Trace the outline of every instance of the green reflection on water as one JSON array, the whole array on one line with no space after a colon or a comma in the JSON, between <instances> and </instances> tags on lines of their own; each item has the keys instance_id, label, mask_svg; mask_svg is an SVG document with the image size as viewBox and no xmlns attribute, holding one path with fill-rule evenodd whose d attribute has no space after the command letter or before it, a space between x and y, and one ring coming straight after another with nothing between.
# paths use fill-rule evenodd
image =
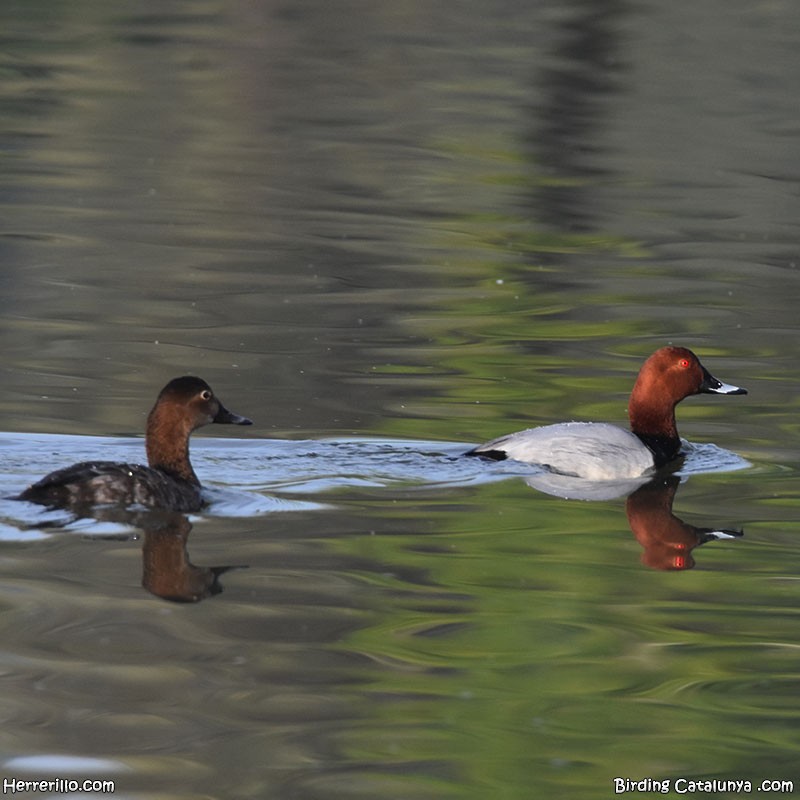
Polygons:
<instances>
[{"instance_id":1,"label":"green reflection on water","mask_svg":"<svg viewBox=\"0 0 800 800\"><path fill-rule=\"evenodd\" d=\"M392 771L403 765L415 776L428 776L431 792L446 775L460 797L610 796L612 778L719 776L761 780L767 776L793 777L796 740L793 723L799 713L796 638L786 634L796 627L795 593L782 581L769 580L773 555L743 542L709 544L698 557L698 569L681 574L649 572L638 567L639 548L626 527L622 503L562 503L513 483L481 487L476 498L449 498L451 510L434 500L400 508L382 507L382 516L394 522L395 534L347 538L329 542L337 551L386 565L388 576L364 575L378 621L348 636L341 647L367 655L375 667L363 670L364 684L353 700L365 719L360 729L339 734L346 759ZM401 532L435 516L437 531L422 535ZM396 573L422 575L412 584Z\"/></svg>"}]
</instances>

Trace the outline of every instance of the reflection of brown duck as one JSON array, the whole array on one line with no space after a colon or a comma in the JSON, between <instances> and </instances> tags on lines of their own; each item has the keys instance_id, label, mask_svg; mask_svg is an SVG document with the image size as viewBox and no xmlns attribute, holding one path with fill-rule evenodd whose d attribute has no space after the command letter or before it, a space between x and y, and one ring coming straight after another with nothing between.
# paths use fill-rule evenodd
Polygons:
<instances>
[{"instance_id":1,"label":"reflection of brown duck","mask_svg":"<svg viewBox=\"0 0 800 800\"><path fill-rule=\"evenodd\" d=\"M695 564L691 551L698 546L716 539L742 536L742 532L694 527L677 518L672 512L673 500L680 481L675 475L649 482L628 496L626 510L630 528L643 548L642 563L653 568L663 570L680 570L691 569Z\"/></svg>"},{"instance_id":2,"label":"reflection of brown duck","mask_svg":"<svg viewBox=\"0 0 800 800\"><path fill-rule=\"evenodd\" d=\"M144 533L143 550L143 569L142 586L153 594L166 600L176 602L196 602L222 592L223 588L218 581L220 575L229 570L242 567L223 566L219 567L197 567L190 562L186 548L188 537L192 527L185 515L177 513L149 514L142 525Z\"/></svg>"}]
</instances>

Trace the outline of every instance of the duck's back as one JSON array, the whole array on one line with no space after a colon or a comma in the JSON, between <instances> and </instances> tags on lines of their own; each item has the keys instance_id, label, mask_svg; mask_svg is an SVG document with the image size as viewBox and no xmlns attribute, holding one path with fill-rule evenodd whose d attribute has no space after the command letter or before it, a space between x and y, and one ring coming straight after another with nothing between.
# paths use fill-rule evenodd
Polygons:
<instances>
[{"instance_id":1,"label":"duck's back","mask_svg":"<svg viewBox=\"0 0 800 800\"><path fill-rule=\"evenodd\" d=\"M26 489L18 499L52 507L79 509L99 505L139 505L150 508L163 508L185 512L200 510L204 504L199 486L165 472L141 465L99 461L101 462L82 462L51 473Z\"/></svg>"},{"instance_id":2,"label":"duck's back","mask_svg":"<svg viewBox=\"0 0 800 800\"><path fill-rule=\"evenodd\" d=\"M636 435L619 427L605 423L569 422L529 429L498 438L469 451L471 455L482 455L494 458L506 458L540 465L554 472L595 480L630 478L641 476L654 468L653 454Z\"/></svg>"}]
</instances>

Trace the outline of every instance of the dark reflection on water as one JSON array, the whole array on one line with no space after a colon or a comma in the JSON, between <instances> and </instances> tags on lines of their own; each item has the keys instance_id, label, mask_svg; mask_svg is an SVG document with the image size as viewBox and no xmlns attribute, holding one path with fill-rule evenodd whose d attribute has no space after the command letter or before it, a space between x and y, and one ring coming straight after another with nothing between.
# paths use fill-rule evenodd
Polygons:
<instances>
[{"instance_id":1,"label":"dark reflection on water","mask_svg":"<svg viewBox=\"0 0 800 800\"><path fill-rule=\"evenodd\" d=\"M540 64L541 72L535 79L543 95L542 101L530 110L532 130L529 139L535 164L544 167L546 178L540 182L532 201L539 221L564 234L599 231L596 209L587 188L605 172L596 159L602 138L598 130L608 125L605 118L613 112L610 100L624 76L625 68L620 39L625 36L621 23L631 8L617 0L579 4L562 15L553 33L552 56Z\"/></svg>"},{"instance_id":2,"label":"dark reflection on water","mask_svg":"<svg viewBox=\"0 0 800 800\"><path fill-rule=\"evenodd\" d=\"M151 593L165 600L176 602L197 602L224 591L219 577L230 569L244 569L247 565L207 566L198 567L191 562L187 550L188 540L192 525L184 515L176 513L160 514L150 513L147 518L139 520L138 524L143 530L143 541L142 550L143 566L142 585Z\"/></svg>"}]
</instances>

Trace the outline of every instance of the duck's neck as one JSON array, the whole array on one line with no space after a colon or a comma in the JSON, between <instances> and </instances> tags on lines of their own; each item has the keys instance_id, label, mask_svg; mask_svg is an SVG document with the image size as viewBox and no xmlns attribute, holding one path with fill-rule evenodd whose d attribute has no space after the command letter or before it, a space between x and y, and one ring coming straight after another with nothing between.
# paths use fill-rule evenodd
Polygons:
<instances>
[{"instance_id":1,"label":"duck's neck","mask_svg":"<svg viewBox=\"0 0 800 800\"><path fill-rule=\"evenodd\" d=\"M640 374L631 395L628 410L631 430L654 454L656 466L662 466L676 457L680 449L680 440L677 429L675 415L675 404L669 399L663 398L656 387L647 386L645 381Z\"/></svg>"},{"instance_id":2,"label":"duck's neck","mask_svg":"<svg viewBox=\"0 0 800 800\"><path fill-rule=\"evenodd\" d=\"M189 438L192 430L186 422L177 415L166 414L163 406L158 406L151 411L148 417L146 431L146 448L148 463L151 468L160 470L199 486L199 481L191 465L189 457Z\"/></svg>"}]
</instances>

